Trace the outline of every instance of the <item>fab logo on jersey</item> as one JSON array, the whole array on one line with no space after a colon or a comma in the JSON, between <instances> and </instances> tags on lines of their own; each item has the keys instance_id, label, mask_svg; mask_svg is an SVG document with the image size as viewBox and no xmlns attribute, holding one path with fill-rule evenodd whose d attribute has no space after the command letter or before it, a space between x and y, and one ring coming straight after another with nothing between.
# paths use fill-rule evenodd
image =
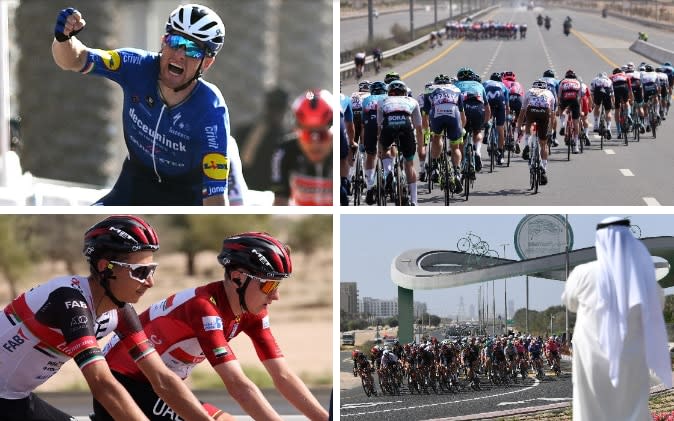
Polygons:
<instances>
[{"instance_id":1,"label":"fab logo on jersey","mask_svg":"<svg viewBox=\"0 0 674 421\"><path fill-rule=\"evenodd\" d=\"M225 180L228 178L229 172L228 158L222 154L216 153L210 153L205 155L202 162L204 174L211 179L218 180Z\"/></svg>"}]
</instances>

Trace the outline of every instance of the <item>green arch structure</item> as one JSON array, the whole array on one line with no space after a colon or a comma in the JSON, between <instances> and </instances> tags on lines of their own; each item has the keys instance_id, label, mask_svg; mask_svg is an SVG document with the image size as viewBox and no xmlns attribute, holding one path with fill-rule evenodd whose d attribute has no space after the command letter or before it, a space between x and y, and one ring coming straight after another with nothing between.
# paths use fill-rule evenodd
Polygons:
<instances>
[{"instance_id":1,"label":"green arch structure","mask_svg":"<svg viewBox=\"0 0 674 421\"><path fill-rule=\"evenodd\" d=\"M391 265L391 279L398 287L399 329L398 334L400 342L411 342L413 335L413 290L442 289L525 275L552 280L565 281L566 252L524 260L514 260L483 256L471 259L472 254L463 252L428 249L411 249L395 257ZM674 272L669 271L674 258L674 237L670 236L644 238L640 240L648 249L652 256L665 259L654 264L659 285L664 288L674 286ZM596 259L595 246L569 251L569 272L576 266Z\"/></svg>"}]
</instances>

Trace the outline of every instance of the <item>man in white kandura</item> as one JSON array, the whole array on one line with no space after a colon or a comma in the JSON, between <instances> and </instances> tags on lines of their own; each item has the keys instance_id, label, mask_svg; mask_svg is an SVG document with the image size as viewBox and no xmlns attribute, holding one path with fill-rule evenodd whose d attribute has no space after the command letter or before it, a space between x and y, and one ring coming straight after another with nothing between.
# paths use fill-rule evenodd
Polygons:
<instances>
[{"instance_id":1,"label":"man in white kandura","mask_svg":"<svg viewBox=\"0 0 674 421\"><path fill-rule=\"evenodd\" d=\"M650 420L648 405L650 368L665 386L672 388L672 374L668 352L667 336L662 312L664 303L663 291L656 282L653 260L646 247L631 234L629 219L610 217L598 224L595 243L597 260L577 266L569 276L561 301L571 310L578 313L573 339L573 420Z\"/></svg>"}]
</instances>

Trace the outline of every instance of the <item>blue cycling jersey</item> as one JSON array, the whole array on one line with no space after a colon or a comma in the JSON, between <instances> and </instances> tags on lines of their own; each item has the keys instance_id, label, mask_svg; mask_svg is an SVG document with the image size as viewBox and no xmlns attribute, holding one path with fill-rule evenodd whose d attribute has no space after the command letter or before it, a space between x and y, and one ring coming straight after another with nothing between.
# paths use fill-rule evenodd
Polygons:
<instances>
[{"instance_id":1,"label":"blue cycling jersey","mask_svg":"<svg viewBox=\"0 0 674 421\"><path fill-rule=\"evenodd\" d=\"M485 103L486 99L486 92L482 84L476 81L469 80L471 81L458 81L453 84L460 89L463 95L464 101L471 98L475 98L482 103Z\"/></svg>"},{"instance_id":2,"label":"blue cycling jersey","mask_svg":"<svg viewBox=\"0 0 674 421\"><path fill-rule=\"evenodd\" d=\"M505 107L505 104L509 103L509 91L503 83L498 81L490 80L486 80L483 84L484 89L485 87L487 101L491 104L499 104Z\"/></svg>"},{"instance_id":3,"label":"blue cycling jersey","mask_svg":"<svg viewBox=\"0 0 674 421\"><path fill-rule=\"evenodd\" d=\"M227 153L227 141L230 130L228 110L221 93L216 86L200 79L188 97L178 105L168 107L162 99L158 83L159 67L159 54L137 49L125 48L107 51L89 48L86 64L81 72L103 76L117 83L122 87L124 95L123 110L123 124L124 136L129 155L124 164L121 175L110 194L101 200L99 204L112 205L201 205L204 198L226 194L229 169Z\"/></svg>"},{"instance_id":4,"label":"blue cycling jersey","mask_svg":"<svg viewBox=\"0 0 674 421\"><path fill-rule=\"evenodd\" d=\"M344 114L344 119L347 124L353 122L353 111L351 103L351 98L343 94L340 94L340 104L341 110Z\"/></svg>"}]
</instances>

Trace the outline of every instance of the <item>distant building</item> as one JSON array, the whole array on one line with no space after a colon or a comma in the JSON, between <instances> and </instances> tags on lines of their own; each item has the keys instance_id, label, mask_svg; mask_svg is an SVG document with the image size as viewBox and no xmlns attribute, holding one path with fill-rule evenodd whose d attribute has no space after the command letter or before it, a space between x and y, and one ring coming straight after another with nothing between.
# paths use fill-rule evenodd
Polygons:
<instances>
[{"instance_id":1,"label":"distant building","mask_svg":"<svg viewBox=\"0 0 674 421\"><path fill-rule=\"evenodd\" d=\"M359 312L358 303L358 290L356 282L340 282L340 309L350 314L355 314Z\"/></svg>"},{"instance_id":2,"label":"distant building","mask_svg":"<svg viewBox=\"0 0 674 421\"><path fill-rule=\"evenodd\" d=\"M361 313L369 315L376 318L381 318L398 317L398 303L397 299L382 299L367 297L363 297L359 301L359 309ZM427 307L425 303L418 302L414 302L414 308L413 312L415 317L421 317L422 314L427 313Z\"/></svg>"}]
</instances>

